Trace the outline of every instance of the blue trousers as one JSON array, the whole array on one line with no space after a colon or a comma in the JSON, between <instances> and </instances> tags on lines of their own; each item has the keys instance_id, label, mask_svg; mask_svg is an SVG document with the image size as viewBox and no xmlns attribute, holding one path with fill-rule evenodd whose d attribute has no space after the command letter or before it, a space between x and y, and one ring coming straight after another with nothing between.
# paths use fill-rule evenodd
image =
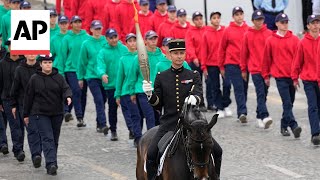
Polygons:
<instances>
[{"instance_id":1,"label":"blue trousers","mask_svg":"<svg viewBox=\"0 0 320 180\"><path fill-rule=\"evenodd\" d=\"M282 102L283 110L281 122L281 128L285 128L289 127L292 129L296 128L298 125L293 114L292 107L293 109L293 105L295 98L295 90L292 79L290 78L276 78L276 82L277 86Z\"/></svg>"},{"instance_id":2,"label":"blue trousers","mask_svg":"<svg viewBox=\"0 0 320 180\"><path fill-rule=\"evenodd\" d=\"M268 12L264 12L265 20L266 25L267 23L267 28L271 30L277 30L277 26L275 25L275 21L276 15L267 13Z\"/></svg>"},{"instance_id":3,"label":"blue trousers","mask_svg":"<svg viewBox=\"0 0 320 180\"><path fill-rule=\"evenodd\" d=\"M246 81L245 83L242 77L240 67L237 65L225 65L225 73L226 79L230 79L231 82L234 88L234 92L237 105L237 110L238 118L239 118L241 114L247 115L246 98L246 92L245 94L246 89L245 87Z\"/></svg>"},{"instance_id":4,"label":"blue trousers","mask_svg":"<svg viewBox=\"0 0 320 180\"><path fill-rule=\"evenodd\" d=\"M46 168L48 168L52 165L57 165L57 153L61 128L61 127L63 120L63 115L52 116L34 115L29 117L29 121L30 120L37 123L36 124L38 128L41 140L42 147L46 163Z\"/></svg>"},{"instance_id":5,"label":"blue trousers","mask_svg":"<svg viewBox=\"0 0 320 180\"><path fill-rule=\"evenodd\" d=\"M12 112L12 108L9 100L3 100L3 105L4 111L6 115L7 119L9 123L11 133L11 137L13 145L13 149L12 150L15 156L22 151L23 151L24 141L24 124L21 117L20 117L18 109L17 108L16 115L16 119L14 119Z\"/></svg>"},{"instance_id":6,"label":"blue trousers","mask_svg":"<svg viewBox=\"0 0 320 180\"><path fill-rule=\"evenodd\" d=\"M211 101L210 103L208 102L208 104L211 104L217 107L218 110L222 110L230 105L231 101L230 96L230 91L231 85L230 83L226 83L224 79L223 80L223 95L220 87L220 72L219 67L215 66L208 66L207 68L208 72L208 76L207 87L208 85L212 87L212 98L211 100L207 98L208 101Z\"/></svg>"},{"instance_id":7,"label":"blue trousers","mask_svg":"<svg viewBox=\"0 0 320 180\"><path fill-rule=\"evenodd\" d=\"M72 99L72 103L74 107L76 117L79 118L83 118L84 116L85 109L86 105L86 101L87 85L86 81L84 79L84 85L83 89L81 89L78 83L78 81L77 76L75 72L66 72L65 74L66 80L70 87L72 91L73 96ZM68 110L69 114L71 112L71 108L69 106ZM66 106L68 107L67 104Z\"/></svg>"},{"instance_id":8,"label":"blue trousers","mask_svg":"<svg viewBox=\"0 0 320 180\"><path fill-rule=\"evenodd\" d=\"M141 120L141 118L137 104L132 103L131 98L130 100L130 95L125 95L120 98L122 112L124 116L128 130L131 130L134 134L135 139L140 139L142 135L142 131L140 122Z\"/></svg>"},{"instance_id":9,"label":"blue trousers","mask_svg":"<svg viewBox=\"0 0 320 180\"><path fill-rule=\"evenodd\" d=\"M0 148L4 145L8 145L7 141L6 130L7 124L7 120L6 116L4 112L0 112Z\"/></svg>"},{"instance_id":10,"label":"blue trousers","mask_svg":"<svg viewBox=\"0 0 320 180\"><path fill-rule=\"evenodd\" d=\"M316 81L303 81L305 93L307 98L308 106L308 111L309 121L311 129L311 135L315 135L320 133L320 125L319 127L320 119L320 92L318 84Z\"/></svg>"},{"instance_id":11,"label":"blue trousers","mask_svg":"<svg viewBox=\"0 0 320 180\"><path fill-rule=\"evenodd\" d=\"M116 132L117 130L117 107L118 107L116 103L116 99L114 97L115 89L109 89L111 90L106 90L106 94L108 102L108 106L109 106L108 110L108 114L110 127L111 132Z\"/></svg>"},{"instance_id":12,"label":"blue trousers","mask_svg":"<svg viewBox=\"0 0 320 180\"><path fill-rule=\"evenodd\" d=\"M144 116L146 118L146 122L147 128L148 130L154 127L155 125L155 117L153 108L149 103L147 97L144 93L140 93L136 94L137 103L139 103L139 107L140 106Z\"/></svg>"},{"instance_id":13,"label":"blue trousers","mask_svg":"<svg viewBox=\"0 0 320 180\"><path fill-rule=\"evenodd\" d=\"M102 86L102 81L99 79L88 79L87 82L90 90L93 96L96 109L96 114L97 118L96 119L97 123L97 127L106 127L106 117L105 110L106 94L104 89Z\"/></svg>"},{"instance_id":14,"label":"blue trousers","mask_svg":"<svg viewBox=\"0 0 320 180\"><path fill-rule=\"evenodd\" d=\"M266 103L267 99L268 89L261 74L251 74L252 78L255 88L257 100L257 105L256 114L257 112L256 118L259 119L263 119L269 116Z\"/></svg>"}]
</instances>

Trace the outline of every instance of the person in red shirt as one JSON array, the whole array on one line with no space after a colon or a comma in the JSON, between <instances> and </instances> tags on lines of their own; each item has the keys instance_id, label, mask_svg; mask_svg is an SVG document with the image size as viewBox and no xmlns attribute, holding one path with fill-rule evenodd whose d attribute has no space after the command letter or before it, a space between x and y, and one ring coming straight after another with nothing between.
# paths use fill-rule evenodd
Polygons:
<instances>
[{"instance_id":1,"label":"person in red shirt","mask_svg":"<svg viewBox=\"0 0 320 180\"><path fill-rule=\"evenodd\" d=\"M63 3L64 15L67 16L70 20L72 16L71 9L72 5L72 1L75 1L73 0L63 0ZM56 0L56 10L59 16L61 15L61 0Z\"/></svg>"},{"instance_id":2,"label":"person in red shirt","mask_svg":"<svg viewBox=\"0 0 320 180\"><path fill-rule=\"evenodd\" d=\"M319 137L320 129L320 112L320 92L318 82L317 66L315 66L320 64L319 54L317 50L319 46L319 27L320 22L319 18L314 15L310 15L307 19L307 27L309 31L305 34L304 38L299 43L297 52L295 56L291 73L291 77L294 83L296 90L299 86L298 77L303 81L305 93L307 98L308 106L308 111L309 121L311 129L311 142L315 145L320 145L320 135Z\"/></svg>"},{"instance_id":3,"label":"person in red shirt","mask_svg":"<svg viewBox=\"0 0 320 180\"><path fill-rule=\"evenodd\" d=\"M124 0L120 2L120 3L116 8L116 22L118 25L118 27L119 31L118 31L120 39L123 42L125 42L126 35L133 32L130 31L132 31L134 24L135 9L134 10L133 3L134 3L138 11L140 10L140 7L137 1L135 0Z\"/></svg>"},{"instance_id":4,"label":"person in red shirt","mask_svg":"<svg viewBox=\"0 0 320 180\"><path fill-rule=\"evenodd\" d=\"M111 28L116 29L117 32L119 32L119 28L118 24L116 20L116 7L120 4L121 0L111 0L105 5L104 10L104 27L103 34L105 34L107 30L107 29Z\"/></svg>"},{"instance_id":5,"label":"person in red shirt","mask_svg":"<svg viewBox=\"0 0 320 180\"><path fill-rule=\"evenodd\" d=\"M190 28L190 24L191 23L187 22L187 13L185 9L179 9L177 12L178 21L177 21L171 29L171 37L175 38L176 39L185 39L186 34L189 28Z\"/></svg>"},{"instance_id":6,"label":"person in red shirt","mask_svg":"<svg viewBox=\"0 0 320 180\"><path fill-rule=\"evenodd\" d=\"M268 87L267 87L261 74L261 68L263 56L263 52L265 45L266 39L272 34L271 30L267 29L267 27L264 23L265 17L261 10L255 10L252 16L253 27L250 28L244 36L244 39L242 43L240 58L241 58L241 69L243 78L246 82L248 79L247 72L250 72L255 87L257 100L256 119L257 117L257 127L261 128L268 129L272 123L272 119L269 114L266 104L266 99L268 91Z\"/></svg>"},{"instance_id":7,"label":"person in red shirt","mask_svg":"<svg viewBox=\"0 0 320 180\"><path fill-rule=\"evenodd\" d=\"M71 15L72 17L76 15L81 17L82 21L85 22L86 20L85 13L86 9L87 11L86 6L87 8L86 4L88 0L72 0L71 9Z\"/></svg>"},{"instance_id":8,"label":"person in red shirt","mask_svg":"<svg viewBox=\"0 0 320 180\"><path fill-rule=\"evenodd\" d=\"M177 20L176 12L177 10L176 6L173 5L169 5L171 6L168 6L168 19L167 19L162 23L160 25L158 29L159 40L158 43L158 47L161 47L161 42L165 39L163 38L170 37L171 35L171 28Z\"/></svg>"},{"instance_id":9,"label":"person in red shirt","mask_svg":"<svg viewBox=\"0 0 320 180\"><path fill-rule=\"evenodd\" d=\"M154 13L152 17L151 18L151 24L152 30L158 33L158 31L160 24L164 22L168 17L167 8L168 8L166 0L157 0L156 2L156 6L157 8Z\"/></svg>"},{"instance_id":10,"label":"person in red shirt","mask_svg":"<svg viewBox=\"0 0 320 180\"><path fill-rule=\"evenodd\" d=\"M140 0L140 2L139 2L141 10L138 12L139 20L139 24L141 32L141 34L144 34L150 30L152 30L151 23L151 18L153 14L149 9L149 4L148 0ZM135 35L136 31L135 26L132 27L132 31Z\"/></svg>"},{"instance_id":11,"label":"person in red shirt","mask_svg":"<svg viewBox=\"0 0 320 180\"><path fill-rule=\"evenodd\" d=\"M210 101L207 97L208 105L208 110L216 110L219 115L219 118L223 118L226 116L232 116L232 111L227 107L231 104L230 93L231 86L230 82L223 78L223 93L221 92L220 87L220 75L218 53L219 53L218 49L225 27L220 25L221 19L221 12L212 12L210 15L211 26L206 29L203 35L203 44L201 50L201 69L206 79L206 85L212 87L213 96Z\"/></svg>"},{"instance_id":12,"label":"person in red shirt","mask_svg":"<svg viewBox=\"0 0 320 180\"><path fill-rule=\"evenodd\" d=\"M240 66L240 55L241 45L245 33L248 29L248 26L244 20L244 13L242 7L234 7L232 13L234 21L230 23L229 27L226 28L223 34L219 47L219 55L218 53L219 60L220 74L228 80L230 80L234 88L234 92L237 105L237 112L238 118L241 123L247 123L247 114L246 99L248 84L242 78Z\"/></svg>"},{"instance_id":13,"label":"person in red shirt","mask_svg":"<svg viewBox=\"0 0 320 180\"><path fill-rule=\"evenodd\" d=\"M107 4L109 0L98 0L100 1L94 0L87 0L85 15L86 20L84 23L84 27L88 34L92 34L90 30L91 22L94 20L99 20L103 23L104 23L103 19L104 15L104 8L106 4ZM104 27L104 24L103 25Z\"/></svg>"},{"instance_id":14,"label":"person in red shirt","mask_svg":"<svg viewBox=\"0 0 320 180\"><path fill-rule=\"evenodd\" d=\"M275 78L278 90L281 97L283 108L281 123L281 134L284 136L290 136L290 133L287 128L290 127L293 133L295 138L299 138L302 130L298 125L297 121L296 121L292 111L295 98L295 88L293 82L291 78L291 68L294 57L297 50L297 46L299 43L299 39L292 32L288 30L288 25L289 19L287 15L283 13L281 13L276 16L276 25L278 28L266 41L263 59L262 70L262 75L264 79L267 86L270 86L270 75Z\"/></svg>"}]
</instances>

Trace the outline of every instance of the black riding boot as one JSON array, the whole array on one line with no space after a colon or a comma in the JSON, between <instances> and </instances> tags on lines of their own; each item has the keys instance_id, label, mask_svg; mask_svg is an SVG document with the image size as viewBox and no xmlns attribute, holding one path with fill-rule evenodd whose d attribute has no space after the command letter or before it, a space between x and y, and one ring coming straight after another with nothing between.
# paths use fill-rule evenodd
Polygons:
<instances>
[{"instance_id":1,"label":"black riding boot","mask_svg":"<svg viewBox=\"0 0 320 180\"><path fill-rule=\"evenodd\" d=\"M151 160L147 160L146 165L147 174L148 180L154 180L156 179L157 171L157 164L156 162Z\"/></svg>"},{"instance_id":2,"label":"black riding boot","mask_svg":"<svg viewBox=\"0 0 320 180\"><path fill-rule=\"evenodd\" d=\"M221 168L222 157L215 157L214 160L215 165L215 169L218 179L220 178L220 174Z\"/></svg>"}]
</instances>

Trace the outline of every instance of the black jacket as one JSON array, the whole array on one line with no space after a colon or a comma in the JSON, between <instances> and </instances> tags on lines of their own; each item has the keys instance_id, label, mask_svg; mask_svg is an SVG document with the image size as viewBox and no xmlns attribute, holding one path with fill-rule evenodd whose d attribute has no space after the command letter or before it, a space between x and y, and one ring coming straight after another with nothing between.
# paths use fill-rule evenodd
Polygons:
<instances>
[{"instance_id":1,"label":"black jacket","mask_svg":"<svg viewBox=\"0 0 320 180\"><path fill-rule=\"evenodd\" d=\"M37 62L33 65L29 65L25 62L27 61L25 60L20 63L20 64L16 69L14 77L14 79L10 94L12 98L11 106L13 107L17 107L17 105L18 105L22 106L23 104L24 96L26 87L32 75L35 74L40 67L39 62Z\"/></svg>"},{"instance_id":2,"label":"black jacket","mask_svg":"<svg viewBox=\"0 0 320 180\"><path fill-rule=\"evenodd\" d=\"M52 73L49 75L44 74L41 70L37 71L36 74L32 75L26 89L25 94L23 105L24 111L24 117L28 117L31 115L44 115L49 116L62 115L64 112L64 106L67 97L72 97L72 93L70 88L62 75L58 74L58 70L54 67Z\"/></svg>"},{"instance_id":3,"label":"black jacket","mask_svg":"<svg viewBox=\"0 0 320 180\"><path fill-rule=\"evenodd\" d=\"M177 69L171 68L167 70L157 74L155 81L154 88L154 92L152 96L149 101L152 106L158 110L164 109L164 114L160 118L160 129L168 131L175 129L186 97L190 94L190 90L194 84L194 88L191 94L196 96L197 102L199 104L201 100L203 95L202 84L201 80L200 75L197 71L193 71L183 68Z\"/></svg>"},{"instance_id":4,"label":"black jacket","mask_svg":"<svg viewBox=\"0 0 320 180\"><path fill-rule=\"evenodd\" d=\"M10 55L8 52L2 61L1 59L0 66L0 91L1 97L0 104L2 104L2 100L10 100L10 93L14 77L14 74L16 69L20 63L24 58L25 57L20 57L18 60L14 61L11 58L10 60Z\"/></svg>"}]
</instances>

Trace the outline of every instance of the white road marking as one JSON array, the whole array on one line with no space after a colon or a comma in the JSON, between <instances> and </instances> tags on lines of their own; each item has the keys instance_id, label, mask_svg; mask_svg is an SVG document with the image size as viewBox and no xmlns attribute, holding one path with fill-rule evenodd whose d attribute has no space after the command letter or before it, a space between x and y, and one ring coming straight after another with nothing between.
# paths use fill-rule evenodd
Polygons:
<instances>
[{"instance_id":1,"label":"white road marking","mask_svg":"<svg viewBox=\"0 0 320 180\"><path fill-rule=\"evenodd\" d=\"M296 173L289 170L275 165L269 164L270 165L265 165L265 166L280 172L289 176L290 176L294 178L301 178L305 176Z\"/></svg>"}]
</instances>

